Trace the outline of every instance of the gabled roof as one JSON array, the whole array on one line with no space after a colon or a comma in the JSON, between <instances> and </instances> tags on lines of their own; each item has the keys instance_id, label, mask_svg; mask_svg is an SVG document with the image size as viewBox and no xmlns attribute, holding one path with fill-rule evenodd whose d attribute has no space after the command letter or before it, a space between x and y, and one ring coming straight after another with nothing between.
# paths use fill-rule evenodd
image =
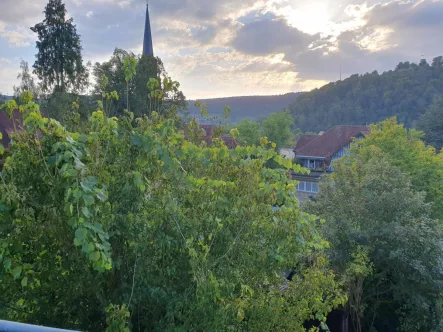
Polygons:
<instances>
[{"instance_id":1,"label":"gabled roof","mask_svg":"<svg viewBox=\"0 0 443 332\"><path fill-rule=\"evenodd\" d=\"M318 137L320 137L317 135L303 135L297 142L295 150L296 151L300 150L303 147Z\"/></svg>"},{"instance_id":2,"label":"gabled roof","mask_svg":"<svg viewBox=\"0 0 443 332\"><path fill-rule=\"evenodd\" d=\"M307 156L324 158L328 164L332 156L355 137L362 135L364 136L370 133L369 127L363 126L348 126L340 125L331 128L329 130L313 139L311 137L304 139L305 141L311 139L307 144L299 146L298 143L295 150L296 156Z\"/></svg>"}]
</instances>

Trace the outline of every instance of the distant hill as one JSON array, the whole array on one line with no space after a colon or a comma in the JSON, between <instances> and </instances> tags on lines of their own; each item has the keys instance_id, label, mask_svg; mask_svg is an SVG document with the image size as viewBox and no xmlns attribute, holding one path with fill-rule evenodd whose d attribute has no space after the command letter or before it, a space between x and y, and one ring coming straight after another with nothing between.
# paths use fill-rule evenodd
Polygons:
<instances>
[{"instance_id":1,"label":"distant hill","mask_svg":"<svg viewBox=\"0 0 443 332\"><path fill-rule=\"evenodd\" d=\"M296 100L302 93L287 93L289 94L270 96L254 96L234 97L211 99L207 99L199 100L203 103L208 105L208 112L210 116L217 116L222 118L225 105L230 106L232 110L229 120L232 123L236 123L246 118L252 120L259 120L267 117L272 113L281 111L286 108ZM188 111L191 116L199 116L200 112L198 108L195 107L195 101L192 100L187 102L189 107Z\"/></svg>"},{"instance_id":2,"label":"distant hill","mask_svg":"<svg viewBox=\"0 0 443 332\"><path fill-rule=\"evenodd\" d=\"M399 63L395 69L380 74L376 71L362 75L353 75L347 79L329 84L302 95L289 107L295 121L296 126L306 132L318 132L339 124L352 124L359 125L365 123L375 123L392 116L397 116L399 121L412 128L416 121L427 108L436 96L443 93L443 57L436 57L430 65L423 59L419 64L406 62Z\"/></svg>"},{"instance_id":3,"label":"distant hill","mask_svg":"<svg viewBox=\"0 0 443 332\"><path fill-rule=\"evenodd\" d=\"M2 103L9 100L13 98L12 96L8 96L0 94L0 103Z\"/></svg>"}]
</instances>

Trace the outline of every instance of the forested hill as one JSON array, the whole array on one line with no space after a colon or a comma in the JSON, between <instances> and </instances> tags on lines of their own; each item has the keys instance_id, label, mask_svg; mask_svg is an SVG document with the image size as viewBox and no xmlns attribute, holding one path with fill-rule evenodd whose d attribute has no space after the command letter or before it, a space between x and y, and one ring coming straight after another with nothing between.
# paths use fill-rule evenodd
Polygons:
<instances>
[{"instance_id":1,"label":"forested hill","mask_svg":"<svg viewBox=\"0 0 443 332\"><path fill-rule=\"evenodd\" d=\"M258 120L266 118L272 113L279 112L286 108L291 104L299 97L301 93L289 93L284 95L264 96L252 96L234 97L199 100L208 106L208 112L210 116L214 116L223 117L224 106L231 106L232 112L229 118L230 122L235 123L240 121L245 118L252 120ZM188 101L189 108L188 111L191 116L200 116L199 109L195 105L195 101Z\"/></svg>"},{"instance_id":2,"label":"forested hill","mask_svg":"<svg viewBox=\"0 0 443 332\"><path fill-rule=\"evenodd\" d=\"M396 68L380 75L376 71L362 75L353 75L347 79L329 84L323 87L304 94L293 103L290 107L296 126L304 131L311 131L316 132L327 129L334 125L341 124L352 124L375 123L392 116L397 116L399 121L410 127L414 125L415 121L424 113L436 95L443 93L443 57L437 57L430 65L423 59L419 64L406 62L399 63Z\"/></svg>"}]
</instances>

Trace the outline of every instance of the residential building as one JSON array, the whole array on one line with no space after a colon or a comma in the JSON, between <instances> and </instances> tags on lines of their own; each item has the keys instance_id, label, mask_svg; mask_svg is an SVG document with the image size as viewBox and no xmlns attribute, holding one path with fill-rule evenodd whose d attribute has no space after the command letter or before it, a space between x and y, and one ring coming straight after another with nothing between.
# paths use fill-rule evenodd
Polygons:
<instances>
[{"instance_id":1,"label":"residential building","mask_svg":"<svg viewBox=\"0 0 443 332\"><path fill-rule=\"evenodd\" d=\"M332 128L325 132L321 132L317 135L305 135L300 138L294 150L295 156L295 162L310 170L310 174L294 174L293 178L300 182L297 186L297 197L301 203L311 198L316 196L319 191L319 182L322 175L333 172L333 161L349 154L349 150L352 142L356 139L363 138L370 132L368 126L351 126L339 125Z\"/></svg>"},{"instance_id":2,"label":"residential building","mask_svg":"<svg viewBox=\"0 0 443 332\"><path fill-rule=\"evenodd\" d=\"M204 125L200 124L199 126L203 133L202 134L202 141L206 142L207 146L211 146L214 138L214 128L215 126L207 124ZM216 138L219 138L224 141L224 144L230 149L235 149L239 144L240 143L231 136L227 135L223 135L219 137ZM188 125L186 124L184 128L184 133L185 137L188 137Z\"/></svg>"}]
</instances>

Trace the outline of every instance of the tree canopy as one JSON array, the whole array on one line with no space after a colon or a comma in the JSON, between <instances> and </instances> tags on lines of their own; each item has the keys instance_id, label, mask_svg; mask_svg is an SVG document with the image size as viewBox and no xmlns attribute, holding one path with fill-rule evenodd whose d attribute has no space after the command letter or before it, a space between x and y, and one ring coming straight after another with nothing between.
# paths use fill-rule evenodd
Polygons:
<instances>
[{"instance_id":1,"label":"tree canopy","mask_svg":"<svg viewBox=\"0 0 443 332\"><path fill-rule=\"evenodd\" d=\"M355 150L355 155L336 161L333 174L323 179L320 188L320 192L315 201L308 204L307 211L317 214L327 220L323 228L323 234L331 245L329 257L337 272L344 280L348 294L347 310L351 315L352 331L440 331L442 320L441 302L443 286L441 279L443 274L441 238L441 222L431 218L432 204L426 202L426 194L415 190L408 174L392 164L389 158L379 150L373 153L370 158L360 155L360 150Z\"/></svg>"},{"instance_id":2,"label":"tree canopy","mask_svg":"<svg viewBox=\"0 0 443 332\"><path fill-rule=\"evenodd\" d=\"M437 96L434 101L429 107L419 120L417 124L417 128L421 130L425 133L423 139L426 143L435 147L439 152L443 147L443 96Z\"/></svg>"},{"instance_id":3,"label":"tree canopy","mask_svg":"<svg viewBox=\"0 0 443 332\"><path fill-rule=\"evenodd\" d=\"M96 82L94 89L94 93L100 95L103 93L103 80L107 79L107 90L117 92L119 96L123 97L128 93L128 98L122 98L113 101L110 115L122 115L125 109L128 109L128 103L136 116L140 116L151 112L153 107L150 103L150 96L157 90L165 93L164 79L168 77L162 62L159 58L144 56L137 56L130 52L116 48L110 60L102 63L96 63L93 68L93 72ZM169 91L162 100L162 108L157 110L163 115L175 113L186 108L185 98L182 92L178 90L176 91ZM130 80L126 81L124 65L126 60L130 58L135 59L135 72ZM147 86L150 78L156 79L159 84L158 86Z\"/></svg>"},{"instance_id":4,"label":"tree canopy","mask_svg":"<svg viewBox=\"0 0 443 332\"><path fill-rule=\"evenodd\" d=\"M79 132L69 132L57 121L42 117L36 104L29 100L21 106L27 130L15 135L0 177L0 292L2 296L0 316L12 320L56 327L98 331L122 331L126 329L156 331L270 331L304 331L304 322L317 319L317 326L325 323L328 312L347 301L322 255L326 244L319 234L319 224L315 217L300 211L294 195L295 183L288 175L289 170L300 171L300 167L278 156L270 141L263 139L260 147L239 147L231 151L216 139L211 147L190 143L178 132L172 119L164 119L154 111L147 117L135 119L131 112L119 118L109 117L102 110L94 112ZM294 270L293 282L288 283L283 275L286 270ZM266 168L268 159L280 165L278 169Z\"/></svg>"},{"instance_id":5,"label":"tree canopy","mask_svg":"<svg viewBox=\"0 0 443 332\"><path fill-rule=\"evenodd\" d=\"M407 62L400 62L395 69L380 74L376 71L362 75L354 75L342 81L331 83L300 96L290 107L295 122L304 132L309 131L318 132L329 128L335 125L350 124L361 125L365 123L376 123L392 116L397 116L399 121L407 127L412 127L433 101L434 97L443 92L443 57L436 57L430 66L424 59L419 64Z\"/></svg>"},{"instance_id":6,"label":"tree canopy","mask_svg":"<svg viewBox=\"0 0 443 332\"><path fill-rule=\"evenodd\" d=\"M363 140L359 142L358 149L358 153L363 157L365 161L369 160L379 153L382 152L392 165L399 168L403 172L409 175L413 188L417 191L426 193L426 201L432 203L432 213L435 218L443 218L443 154L437 154L433 147L426 146L422 139L424 134L414 129L407 129L394 118L391 118L371 126L371 134Z\"/></svg>"},{"instance_id":7,"label":"tree canopy","mask_svg":"<svg viewBox=\"0 0 443 332\"><path fill-rule=\"evenodd\" d=\"M73 23L73 19L66 19L66 8L62 0L49 0L44 11L45 18L42 22L35 25L31 30L36 33L38 39L36 44L38 51L34 65L34 72L41 81L43 90L47 92L65 92L69 90L77 91L82 90L87 82L87 72L84 66L81 53L82 49L79 36Z\"/></svg>"}]
</instances>

